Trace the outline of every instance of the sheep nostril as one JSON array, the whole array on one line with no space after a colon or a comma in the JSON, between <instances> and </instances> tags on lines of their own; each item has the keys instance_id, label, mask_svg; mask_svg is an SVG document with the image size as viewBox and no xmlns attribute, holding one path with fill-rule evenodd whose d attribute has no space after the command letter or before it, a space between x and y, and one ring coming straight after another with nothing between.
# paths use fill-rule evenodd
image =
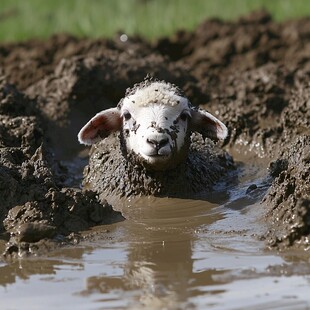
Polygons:
<instances>
[{"instance_id":1,"label":"sheep nostril","mask_svg":"<svg viewBox=\"0 0 310 310\"><path fill-rule=\"evenodd\" d=\"M168 138L164 138L159 141L158 142L158 147L159 149L163 147L167 144L168 144L168 140L169 142Z\"/></svg>"},{"instance_id":2,"label":"sheep nostril","mask_svg":"<svg viewBox=\"0 0 310 310\"><path fill-rule=\"evenodd\" d=\"M164 138L160 140L151 139L147 138L147 143L149 143L154 148L158 150L162 148L163 147L168 144L169 141L168 138Z\"/></svg>"}]
</instances>

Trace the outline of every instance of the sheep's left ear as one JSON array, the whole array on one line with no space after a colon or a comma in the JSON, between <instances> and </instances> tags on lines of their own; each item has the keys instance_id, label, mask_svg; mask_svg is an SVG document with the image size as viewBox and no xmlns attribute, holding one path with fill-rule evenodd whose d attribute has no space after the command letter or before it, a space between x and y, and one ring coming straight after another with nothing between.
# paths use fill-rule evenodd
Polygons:
<instances>
[{"instance_id":1,"label":"sheep's left ear","mask_svg":"<svg viewBox=\"0 0 310 310\"><path fill-rule=\"evenodd\" d=\"M219 140L223 140L227 137L228 131L227 127L219 120L211 114L203 110L199 109L197 110L192 110L191 113L191 129L192 131L196 131L200 133L205 137L207 137L217 141L219 138Z\"/></svg>"},{"instance_id":2,"label":"sheep's left ear","mask_svg":"<svg viewBox=\"0 0 310 310\"><path fill-rule=\"evenodd\" d=\"M102 111L94 116L80 131L78 135L78 139L81 144L91 145L100 140L110 135L112 132L120 130L122 125L122 120L119 109L115 108L112 108Z\"/></svg>"}]
</instances>

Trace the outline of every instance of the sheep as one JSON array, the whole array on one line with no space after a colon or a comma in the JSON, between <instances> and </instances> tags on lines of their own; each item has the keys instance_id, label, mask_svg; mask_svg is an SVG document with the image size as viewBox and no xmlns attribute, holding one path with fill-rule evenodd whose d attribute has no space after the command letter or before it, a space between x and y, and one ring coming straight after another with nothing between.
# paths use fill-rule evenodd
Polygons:
<instances>
[{"instance_id":1,"label":"sheep","mask_svg":"<svg viewBox=\"0 0 310 310\"><path fill-rule=\"evenodd\" d=\"M127 197L141 195L151 195L186 196L209 189L232 164L232 158L225 152L216 147L212 141L223 140L227 137L227 127L219 120L207 111L194 107L178 87L170 83L148 77L143 81L126 90L125 96L116 107L104 110L94 116L79 132L78 139L81 144L92 145L89 164L84 171L84 188L107 194L115 194Z\"/></svg>"}]
</instances>

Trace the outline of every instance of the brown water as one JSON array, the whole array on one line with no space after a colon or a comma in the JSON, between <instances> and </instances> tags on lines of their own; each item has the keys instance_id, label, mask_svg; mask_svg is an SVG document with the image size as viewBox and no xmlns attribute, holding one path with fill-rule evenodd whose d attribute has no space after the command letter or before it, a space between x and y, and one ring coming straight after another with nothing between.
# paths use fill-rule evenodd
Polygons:
<instances>
[{"instance_id":1,"label":"brown water","mask_svg":"<svg viewBox=\"0 0 310 310\"><path fill-rule=\"evenodd\" d=\"M127 220L122 222L94 229L92 238L73 247L60 249L45 257L24 259L12 263L0 262L0 309L89 309L310 309L310 262L300 253L288 253L281 255L265 250L265 244L259 238L266 228L261 219L264 206L258 202L267 189L266 170L259 166L248 165L240 168L238 182L219 184L215 191L204 198L193 200L158 198L140 198L130 201L111 201L120 209ZM247 189L254 181L260 189L253 195L245 193Z\"/></svg>"}]
</instances>

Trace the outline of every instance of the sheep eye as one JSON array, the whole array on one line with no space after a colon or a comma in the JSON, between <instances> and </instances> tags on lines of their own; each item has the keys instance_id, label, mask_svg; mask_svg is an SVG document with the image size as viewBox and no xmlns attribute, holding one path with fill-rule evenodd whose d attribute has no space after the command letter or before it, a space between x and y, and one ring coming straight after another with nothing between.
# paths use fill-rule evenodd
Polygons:
<instances>
[{"instance_id":1,"label":"sheep eye","mask_svg":"<svg viewBox=\"0 0 310 310\"><path fill-rule=\"evenodd\" d=\"M123 114L124 119L127 120L131 119L131 114L127 111L126 110Z\"/></svg>"}]
</instances>

